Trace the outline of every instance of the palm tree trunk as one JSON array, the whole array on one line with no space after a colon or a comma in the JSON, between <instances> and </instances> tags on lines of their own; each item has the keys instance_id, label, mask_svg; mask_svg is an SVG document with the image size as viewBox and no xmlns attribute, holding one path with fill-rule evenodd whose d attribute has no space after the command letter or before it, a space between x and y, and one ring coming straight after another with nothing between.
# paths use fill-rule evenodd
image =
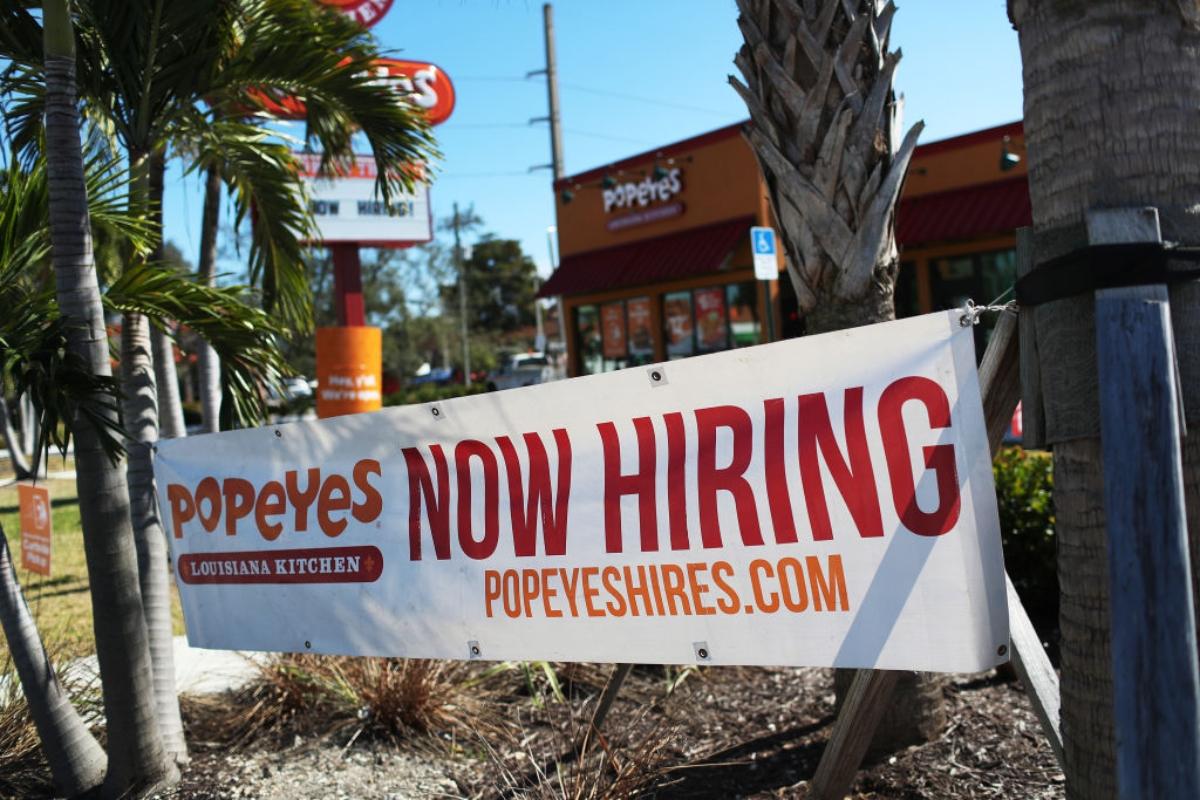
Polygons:
<instances>
[{"instance_id":1,"label":"palm tree trunk","mask_svg":"<svg viewBox=\"0 0 1200 800\"><path fill-rule=\"evenodd\" d=\"M104 779L106 759L104 752L79 716L68 695L59 682L45 650L35 622L22 593L5 533L0 526L0 626L4 631L11 657L21 683L56 789L66 796L76 796L100 786Z\"/></svg>"},{"instance_id":2,"label":"palm tree trunk","mask_svg":"<svg viewBox=\"0 0 1200 800\"><path fill-rule=\"evenodd\" d=\"M738 0L740 26L746 43L734 60L747 83L729 79L746 103L752 120L747 135L757 155L787 258L787 269L810 335L893 319L898 253L894 235L894 208L922 123L917 123L901 141L899 110L891 84L901 54L889 50L889 32L896 6L889 0ZM889 711L881 721L871 747L873 755L935 738L946 726L941 676L907 673L897 685ZM848 689L853 672L839 670L834 685L840 699Z\"/></svg>"},{"instance_id":3,"label":"palm tree trunk","mask_svg":"<svg viewBox=\"0 0 1200 800\"><path fill-rule=\"evenodd\" d=\"M28 480L32 475L31 465L20 440L13 427L8 405L6 400L0 393L0 434L8 450L13 470L17 480Z\"/></svg>"},{"instance_id":4,"label":"palm tree trunk","mask_svg":"<svg viewBox=\"0 0 1200 800\"><path fill-rule=\"evenodd\" d=\"M163 438L182 438L186 434L172 339L164 327L153 326L150 334L152 343L157 395L157 408L159 435ZM165 154L162 148L158 148L151 155L149 161L149 194L151 213L158 227L159 246L154 253L155 260L161 261L162 225L162 205L165 174Z\"/></svg>"},{"instance_id":5,"label":"palm tree trunk","mask_svg":"<svg viewBox=\"0 0 1200 800\"><path fill-rule=\"evenodd\" d=\"M215 284L215 264L220 212L221 178L219 169L214 165L207 169L201 233L201 248L199 258L199 280L210 286ZM220 377L220 362L215 350L206 342L202 342L199 352L200 390L204 432L208 433L220 431L221 382Z\"/></svg>"},{"instance_id":6,"label":"palm tree trunk","mask_svg":"<svg viewBox=\"0 0 1200 800\"><path fill-rule=\"evenodd\" d=\"M1195 135L1200 94L1200 8L1191 0L1009 0L1009 14L1019 34L1024 73L1025 125L1038 262L1086 243L1081 227L1090 208L1158 207L1164 238L1185 245L1200 245L1200 223L1194 210L1200 202L1200 139ZM1035 315L1048 439L1053 448L1060 602L1062 722L1068 797L1102 800L1116 796L1106 523L1096 383L1093 298L1080 296L1036 307ZM1188 425L1200 425L1199 289L1193 284L1176 284L1169 292ZM1184 473L1194 580L1200 543L1200 448L1189 438L1184 449Z\"/></svg>"},{"instance_id":7,"label":"palm tree trunk","mask_svg":"<svg viewBox=\"0 0 1200 800\"><path fill-rule=\"evenodd\" d=\"M151 349L149 320L141 314L126 314L123 319L121 357L124 421L129 434L127 475L130 501L130 513L137 553L139 580L152 660L154 693L159 729L166 750L180 765L188 760L175 684L169 567L165 533L160 521L153 474L152 449L158 440L155 377Z\"/></svg>"},{"instance_id":8,"label":"palm tree trunk","mask_svg":"<svg viewBox=\"0 0 1200 800\"><path fill-rule=\"evenodd\" d=\"M159 739L153 699L152 670L145 619L141 599L126 480L120 462L110 459L93 424L78 413L71 424L75 443L77 485L94 618L94 628L106 718L108 767L103 794L113 797L178 780L178 771L165 755ZM45 132L52 262L60 311L69 322L68 347L97 375L110 376L108 341L93 257L80 137L80 117L76 104L73 30L67 0L44 0L46 106ZM118 419L115 411L98 398L92 412L115 423Z\"/></svg>"}]
</instances>

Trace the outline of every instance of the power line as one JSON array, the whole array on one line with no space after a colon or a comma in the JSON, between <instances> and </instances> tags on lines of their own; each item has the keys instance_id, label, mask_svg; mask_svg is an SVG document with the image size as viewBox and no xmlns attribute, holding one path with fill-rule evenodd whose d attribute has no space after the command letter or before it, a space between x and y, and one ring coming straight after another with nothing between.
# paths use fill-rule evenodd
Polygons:
<instances>
[{"instance_id":1,"label":"power line","mask_svg":"<svg viewBox=\"0 0 1200 800\"><path fill-rule=\"evenodd\" d=\"M583 137L629 143L648 146L652 146L656 143L642 139L594 132L570 128L563 128L564 132ZM534 130L529 123L515 123L469 123L449 125L447 127L453 130L484 130L507 129L523 129Z\"/></svg>"},{"instance_id":2,"label":"power line","mask_svg":"<svg viewBox=\"0 0 1200 800\"><path fill-rule=\"evenodd\" d=\"M559 83L562 87L576 91L595 95L635 101L655 105L717 116L728 117L726 112L717 111L713 109L668 102L658 99L639 96L604 89L600 89L569 83Z\"/></svg>"},{"instance_id":3,"label":"power line","mask_svg":"<svg viewBox=\"0 0 1200 800\"><path fill-rule=\"evenodd\" d=\"M606 134L595 133L569 128L563 128L564 132L577 136L635 144L647 146L652 146L656 143L647 140Z\"/></svg>"},{"instance_id":4,"label":"power line","mask_svg":"<svg viewBox=\"0 0 1200 800\"><path fill-rule=\"evenodd\" d=\"M533 177L535 174L524 171L497 171L495 172L459 173L451 174L441 174L436 177L434 181L456 178L485 178L508 177L516 177L520 176L529 177Z\"/></svg>"},{"instance_id":5,"label":"power line","mask_svg":"<svg viewBox=\"0 0 1200 800\"><path fill-rule=\"evenodd\" d=\"M572 83L560 82L560 87L584 93L621 99L715 116L728 117L728 113L709 108L671 102L660 99L630 94ZM453 79L456 81L473 82L527 83L531 79L527 77L489 76L460 76Z\"/></svg>"}]
</instances>

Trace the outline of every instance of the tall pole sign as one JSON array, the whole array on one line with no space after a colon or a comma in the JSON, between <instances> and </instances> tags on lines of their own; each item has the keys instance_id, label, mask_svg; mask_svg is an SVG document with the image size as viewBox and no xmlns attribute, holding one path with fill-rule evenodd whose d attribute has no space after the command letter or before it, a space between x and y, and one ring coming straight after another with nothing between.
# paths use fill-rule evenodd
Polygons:
<instances>
[{"instance_id":1,"label":"tall pole sign","mask_svg":"<svg viewBox=\"0 0 1200 800\"><path fill-rule=\"evenodd\" d=\"M352 18L365 28L372 28L390 9L394 0L317 0L320 4L333 8Z\"/></svg>"},{"instance_id":2,"label":"tall pole sign","mask_svg":"<svg viewBox=\"0 0 1200 800\"><path fill-rule=\"evenodd\" d=\"M332 177L317 176L311 157L302 157L311 205L321 242L329 248L333 263L337 327L318 328L316 340L317 372L317 416L326 417L376 410L382 407L381 329L366 324L359 247L405 247L432 239L427 188L386 206L374 197L375 161L363 159ZM391 81L406 101L422 111L429 125L439 125L451 116L455 103L455 90L448 76L436 65L424 62L381 58L372 68L381 80ZM373 27L390 9L394 0L316 0L352 18L365 28ZM270 111L283 118L303 118L306 110L300 98L284 97L267 104Z\"/></svg>"}]
</instances>

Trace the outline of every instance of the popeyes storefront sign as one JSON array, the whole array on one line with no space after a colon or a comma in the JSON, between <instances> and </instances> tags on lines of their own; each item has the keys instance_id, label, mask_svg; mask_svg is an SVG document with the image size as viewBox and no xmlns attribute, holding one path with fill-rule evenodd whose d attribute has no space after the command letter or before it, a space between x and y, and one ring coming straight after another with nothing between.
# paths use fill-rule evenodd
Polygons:
<instances>
[{"instance_id":1,"label":"popeyes storefront sign","mask_svg":"<svg viewBox=\"0 0 1200 800\"><path fill-rule=\"evenodd\" d=\"M502 393L324 420L160 442L155 467L191 645L214 648L447 658L797 665L979 672L1006 659L1008 628L999 526L970 331L948 312Z\"/></svg>"},{"instance_id":2,"label":"popeyes storefront sign","mask_svg":"<svg viewBox=\"0 0 1200 800\"><path fill-rule=\"evenodd\" d=\"M681 215L685 209L684 204L673 200L683 189L682 168L674 167L659 174L647 175L636 181L617 181L613 186L604 188L601 195L605 214L615 215L605 223L608 231L613 232Z\"/></svg>"}]
</instances>

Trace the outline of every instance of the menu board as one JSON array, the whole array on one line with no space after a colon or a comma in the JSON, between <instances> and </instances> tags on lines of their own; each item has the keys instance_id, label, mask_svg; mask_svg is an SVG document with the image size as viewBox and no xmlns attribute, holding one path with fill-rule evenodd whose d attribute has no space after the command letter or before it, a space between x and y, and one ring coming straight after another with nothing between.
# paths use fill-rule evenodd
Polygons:
<instances>
[{"instance_id":1,"label":"menu board","mask_svg":"<svg viewBox=\"0 0 1200 800\"><path fill-rule=\"evenodd\" d=\"M654 351L654 341L652 323L652 312L651 299L647 297L630 298L626 303L628 334L628 351L631 356L644 357L653 357Z\"/></svg>"},{"instance_id":2,"label":"menu board","mask_svg":"<svg viewBox=\"0 0 1200 800\"><path fill-rule=\"evenodd\" d=\"M695 351L692 311L692 297L690 292L685 291L666 294L663 299L663 307L664 329L666 341L666 350L669 357L691 356Z\"/></svg>"},{"instance_id":3,"label":"menu board","mask_svg":"<svg viewBox=\"0 0 1200 800\"><path fill-rule=\"evenodd\" d=\"M627 341L624 304L619 301L601 306L602 353L606 359L620 359L625 358L627 351L626 345Z\"/></svg>"},{"instance_id":4,"label":"menu board","mask_svg":"<svg viewBox=\"0 0 1200 800\"><path fill-rule=\"evenodd\" d=\"M699 352L709 352L726 349L727 345L727 327L724 290L720 287L705 289L698 289L694 291L697 342Z\"/></svg>"}]
</instances>

